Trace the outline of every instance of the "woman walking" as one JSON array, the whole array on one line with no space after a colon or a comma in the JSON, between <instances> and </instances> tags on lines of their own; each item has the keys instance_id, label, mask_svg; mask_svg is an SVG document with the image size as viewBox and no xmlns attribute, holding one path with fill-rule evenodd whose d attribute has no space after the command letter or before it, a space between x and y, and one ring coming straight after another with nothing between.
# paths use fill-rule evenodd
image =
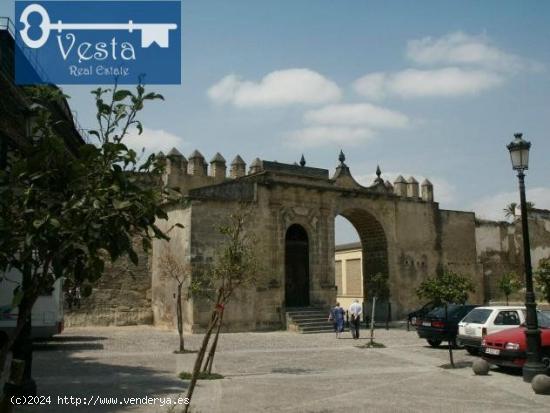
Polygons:
<instances>
[{"instance_id":1,"label":"woman walking","mask_svg":"<svg viewBox=\"0 0 550 413\"><path fill-rule=\"evenodd\" d=\"M344 318L345 312L338 302L337 302L335 306L331 309L328 320L333 322L334 329L336 336L336 338L340 338L341 334L344 330Z\"/></svg>"}]
</instances>

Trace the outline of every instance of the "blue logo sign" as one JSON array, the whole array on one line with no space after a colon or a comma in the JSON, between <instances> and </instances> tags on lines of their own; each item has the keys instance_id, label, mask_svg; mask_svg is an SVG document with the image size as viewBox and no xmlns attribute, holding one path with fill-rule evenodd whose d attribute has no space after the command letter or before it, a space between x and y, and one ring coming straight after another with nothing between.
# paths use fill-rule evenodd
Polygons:
<instances>
[{"instance_id":1,"label":"blue logo sign","mask_svg":"<svg viewBox=\"0 0 550 413\"><path fill-rule=\"evenodd\" d=\"M16 1L16 46L15 71L16 83L21 85L53 83L58 84L107 84L116 81L120 84L135 84L141 82L148 84L181 84L181 1Z\"/></svg>"}]
</instances>

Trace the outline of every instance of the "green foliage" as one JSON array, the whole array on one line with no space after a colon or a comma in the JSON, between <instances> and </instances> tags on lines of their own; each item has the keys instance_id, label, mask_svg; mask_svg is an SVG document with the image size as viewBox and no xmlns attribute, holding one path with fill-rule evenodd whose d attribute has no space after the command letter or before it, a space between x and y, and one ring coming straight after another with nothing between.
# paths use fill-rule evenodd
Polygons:
<instances>
[{"instance_id":1,"label":"green foliage","mask_svg":"<svg viewBox=\"0 0 550 413\"><path fill-rule=\"evenodd\" d=\"M511 272L503 275L498 283L498 287L501 292L505 295L507 302L510 295L518 291L523 286L517 274L513 272Z\"/></svg>"},{"instance_id":2,"label":"green foliage","mask_svg":"<svg viewBox=\"0 0 550 413\"><path fill-rule=\"evenodd\" d=\"M539 261L539 267L535 274L535 281L538 287L541 291L544 298L550 304L550 258L546 258Z\"/></svg>"},{"instance_id":3,"label":"green foliage","mask_svg":"<svg viewBox=\"0 0 550 413\"><path fill-rule=\"evenodd\" d=\"M504 214L505 212L505 217L508 218L515 217L515 212L517 207L517 203L515 202L513 202L509 204L503 209Z\"/></svg>"},{"instance_id":4,"label":"green foliage","mask_svg":"<svg viewBox=\"0 0 550 413\"><path fill-rule=\"evenodd\" d=\"M515 213L518 206L517 202L513 202L509 204L503 209L506 218L513 218L515 217ZM533 202L527 201L526 203L526 207L527 211L534 209L535 205Z\"/></svg>"},{"instance_id":5,"label":"green foliage","mask_svg":"<svg viewBox=\"0 0 550 413\"><path fill-rule=\"evenodd\" d=\"M135 236L143 237L143 249L149 249L153 238L169 239L155 224L155 219L166 219L166 214L160 205L168 196L158 184L164 165L154 154L140 160L135 151L125 146L123 139L134 126L141 131L141 125L136 118L146 100L163 99L159 94L145 94L144 86L138 85L136 92L101 88L94 91L99 128L89 132L98 142L81 145L76 156L68 151L64 137L59 134L60 119L54 118L52 107L62 105L64 97L58 89L51 87L33 87L28 89L32 103L32 142L15 153L8 170L0 171L0 273L18 269L23 275L24 285L22 293L27 306L31 305L40 293L49 289L57 278L65 277L74 285L80 285L85 281L93 282L102 275L106 261L128 256L133 263L137 264L138 258L133 241Z\"/></svg>"},{"instance_id":6,"label":"green foliage","mask_svg":"<svg viewBox=\"0 0 550 413\"><path fill-rule=\"evenodd\" d=\"M212 264L203 266L195 265L190 290L192 295L206 297L215 302L216 296L220 295L217 300L217 304L225 304L237 289L254 283L259 268L258 264L255 239L251 230L246 228L250 213L246 206L241 206L238 211L231 213L227 222L219 226L218 230L224 240L220 245L219 251Z\"/></svg>"},{"instance_id":7,"label":"green foliage","mask_svg":"<svg viewBox=\"0 0 550 413\"><path fill-rule=\"evenodd\" d=\"M435 302L439 304L459 303L463 303L467 301L469 294L475 292L474 286L471 280L467 277L460 275L449 270L445 270L440 276L431 277L422 282L416 291L419 298Z\"/></svg>"},{"instance_id":8,"label":"green foliage","mask_svg":"<svg viewBox=\"0 0 550 413\"><path fill-rule=\"evenodd\" d=\"M389 279L388 275L380 272L374 275L370 278L368 287L369 295L376 297L379 299L385 299L389 298L390 293L388 281Z\"/></svg>"},{"instance_id":9,"label":"green foliage","mask_svg":"<svg viewBox=\"0 0 550 413\"><path fill-rule=\"evenodd\" d=\"M217 373L199 372L198 375L197 379L200 380L213 380L222 379L225 377L222 375ZM192 376L192 372L184 372L186 371L179 373L178 377L183 380L190 380Z\"/></svg>"}]
</instances>

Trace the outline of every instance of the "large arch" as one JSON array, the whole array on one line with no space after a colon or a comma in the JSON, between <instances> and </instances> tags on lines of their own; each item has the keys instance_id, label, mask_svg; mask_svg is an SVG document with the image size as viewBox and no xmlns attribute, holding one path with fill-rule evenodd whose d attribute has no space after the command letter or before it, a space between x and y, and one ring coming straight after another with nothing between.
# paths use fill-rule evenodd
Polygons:
<instances>
[{"instance_id":1,"label":"large arch","mask_svg":"<svg viewBox=\"0 0 550 413\"><path fill-rule=\"evenodd\" d=\"M372 298L369 293L372 277L379 272L389 277L389 266L388 243L385 231L381 223L373 214L366 210L361 208L351 208L339 211L338 215L340 215L349 221L358 233L361 246L362 276L362 295L365 304L371 303ZM376 316L377 320L385 320L391 318L390 309L387 302L379 302L377 309Z\"/></svg>"},{"instance_id":2,"label":"large arch","mask_svg":"<svg viewBox=\"0 0 550 413\"><path fill-rule=\"evenodd\" d=\"M285 307L297 307L308 306L310 303L310 289L309 238L307 232L304 227L298 224L291 224L287 230L285 236Z\"/></svg>"}]
</instances>

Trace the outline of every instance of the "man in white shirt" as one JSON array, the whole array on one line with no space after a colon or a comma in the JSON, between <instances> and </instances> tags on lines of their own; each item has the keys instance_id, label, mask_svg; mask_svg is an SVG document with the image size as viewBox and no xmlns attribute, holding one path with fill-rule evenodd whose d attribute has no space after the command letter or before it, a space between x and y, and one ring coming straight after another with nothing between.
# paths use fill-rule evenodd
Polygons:
<instances>
[{"instance_id":1,"label":"man in white shirt","mask_svg":"<svg viewBox=\"0 0 550 413\"><path fill-rule=\"evenodd\" d=\"M350 315L350 326L352 334L353 339L358 339L359 337L360 322L362 311L362 306L357 299L354 299L348 310Z\"/></svg>"}]
</instances>

